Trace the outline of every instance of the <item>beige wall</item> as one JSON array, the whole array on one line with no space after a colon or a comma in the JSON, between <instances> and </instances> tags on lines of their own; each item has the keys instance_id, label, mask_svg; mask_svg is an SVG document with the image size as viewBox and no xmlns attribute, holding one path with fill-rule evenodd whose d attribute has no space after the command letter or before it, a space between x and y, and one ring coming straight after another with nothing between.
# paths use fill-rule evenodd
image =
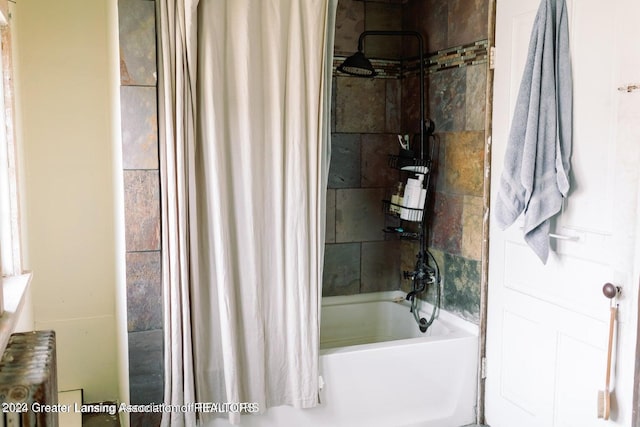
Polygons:
<instances>
[{"instance_id":1,"label":"beige wall","mask_svg":"<svg viewBox=\"0 0 640 427\"><path fill-rule=\"evenodd\" d=\"M17 0L17 71L18 123L25 179L26 267L34 272L31 292L35 329L53 329L57 332L59 390L83 388L87 402L119 399L118 354L127 354L118 350L117 289L123 289L122 268L124 255L121 227L121 175L115 172L121 163L117 149L119 145L117 20L115 0Z\"/></svg>"}]
</instances>

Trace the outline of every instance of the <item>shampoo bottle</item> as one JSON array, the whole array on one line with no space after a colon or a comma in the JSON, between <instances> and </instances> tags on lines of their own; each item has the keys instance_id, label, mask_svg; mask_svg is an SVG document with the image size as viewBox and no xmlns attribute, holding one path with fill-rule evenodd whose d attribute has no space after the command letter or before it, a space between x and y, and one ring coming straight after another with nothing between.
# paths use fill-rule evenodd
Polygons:
<instances>
[{"instance_id":1,"label":"shampoo bottle","mask_svg":"<svg viewBox=\"0 0 640 427\"><path fill-rule=\"evenodd\" d=\"M416 179L409 178L406 185L402 204L404 207L402 208L400 213L401 219L412 221L415 221L414 216L414 212L416 212L412 209L418 206L420 197L421 181Z\"/></svg>"},{"instance_id":2,"label":"shampoo bottle","mask_svg":"<svg viewBox=\"0 0 640 427\"><path fill-rule=\"evenodd\" d=\"M424 175L418 174L416 179L409 178L406 186L402 205L405 206L400 211L401 218L410 221L421 221L422 217L422 211L424 208L424 204L426 197L426 189L423 188Z\"/></svg>"}]
</instances>

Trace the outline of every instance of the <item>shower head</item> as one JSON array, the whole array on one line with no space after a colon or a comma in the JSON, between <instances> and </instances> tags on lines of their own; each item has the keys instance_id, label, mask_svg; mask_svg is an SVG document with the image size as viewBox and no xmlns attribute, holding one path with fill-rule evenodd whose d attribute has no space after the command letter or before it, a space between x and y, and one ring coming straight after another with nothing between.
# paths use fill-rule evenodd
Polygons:
<instances>
[{"instance_id":1,"label":"shower head","mask_svg":"<svg viewBox=\"0 0 640 427\"><path fill-rule=\"evenodd\" d=\"M416 31L398 30L366 30L359 35L358 41L357 52L346 59L341 65L337 67L337 71L354 76L363 77L375 77L377 74L371 63L363 53L364 39L368 36L410 36L418 38L419 78L420 113L419 117L420 139L420 159L425 159L424 146L425 131L429 136L433 130L430 125L427 129L425 122L425 106L424 93L425 75L424 52L424 42L422 34Z\"/></svg>"},{"instance_id":2,"label":"shower head","mask_svg":"<svg viewBox=\"0 0 640 427\"><path fill-rule=\"evenodd\" d=\"M354 76L361 77L373 77L377 74L371 63L364 55L360 49L354 54L346 59L340 66L336 67L338 71Z\"/></svg>"}]
</instances>

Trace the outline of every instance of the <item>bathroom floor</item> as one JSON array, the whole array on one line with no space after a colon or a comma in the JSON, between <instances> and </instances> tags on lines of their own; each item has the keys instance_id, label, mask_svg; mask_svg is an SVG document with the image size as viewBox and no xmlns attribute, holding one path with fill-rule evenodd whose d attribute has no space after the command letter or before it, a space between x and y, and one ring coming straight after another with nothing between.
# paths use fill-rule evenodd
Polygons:
<instances>
[{"instance_id":1,"label":"bathroom floor","mask_svg":"<svg viewBox=\"0 0 640 427\"><path fill-rule=\"evenodd\" d=\"M103 413L98 413L94 414L83 414L82 421L82 427L120 427L120 423L117 415L111 415Z\"/></svg>"}]
</instances>

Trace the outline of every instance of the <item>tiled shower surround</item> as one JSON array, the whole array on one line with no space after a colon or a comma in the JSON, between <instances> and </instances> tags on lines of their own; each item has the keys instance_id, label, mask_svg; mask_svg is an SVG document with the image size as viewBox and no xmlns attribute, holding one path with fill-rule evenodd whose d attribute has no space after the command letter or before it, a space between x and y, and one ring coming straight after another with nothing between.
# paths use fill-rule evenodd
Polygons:
<instances>
[{"instance_id":1,"label":"tiled shower surround","mask_svg":"<svg viewBox=\"0 0 640 427\"><path fill-rule=\"evenodd\" d=\"M428 205L429 246L441 269L444 284L443 307L476 322L479 316L483 209L483 176L486 87L486 45L488 22L488 0L433 0L383 1L339 0L334 54L338 57L348 56L356 51L358 36L364 30L419 30L424 37L426 53L425 114L435 122L439 148L434 176L435 188ZM363 79L334 73L333 81L332 130L332 160L328 185L327 228L323 295L343 295L384 290L410 290L410 282L402 279L402 270L412 270L418 248L415 242L393 240L381 231L393 222L383 212L382 201L400 180L407 181L405 176L387 166L387 156L398 152L397 134L415 134L419 132L419 80L416 72L399 71L394 74L391 63L414 69L417 46L414 37L370 36L365 39L365 55L384 62L386 73L374 79Z\"/></svg>"},{"instance_id":2,"label":"tiled shower surround","mask_svg":"<svg viewBox=\"0 0 640 427\"><path fill-rule=\"evenodd\" d=\"M123 170L125 197L127 312L129 358L130 403L141 404L163 401L163 333L161 287L160 200L159 165L157 127L155 2L151 0L119 0L121 91L121 107ZM153 426L160 424L160 414L146 413L132 413L130 418L131 426Z\"/></svg>"},{"instance_id":3,"label":"tiled shower surround","mask_svg":"<svg viewBox=\"0 0 640 427\"><path fill-rule=\"evenodd\" d=\"M400 178L400 173L387 167L387 154L397 152L397 134L418 132L418 82L415 72L405 78L360 79L341 76L333 77L332 136L333 154L327 201L327 235L324 295L349 294L401 288L407 290L410 283L401 280L401 270L411 270L417 248L414 243L387 239L381 229L386 225L381 201ZM161 402L163 386L160 217L156 95L155 1L151 0L119 0L121 69L121 101L126 235L130 389L130 403ZM477 317L479 301L482 216L482 200L486 63L436 71L431 66L427 78L427 115L435 121L440 144L435 197L430 201L430 248L444 272L444 307L473 319ZM336 56L348 56L356 50L358 35L366 29L416 29L424 34L427 52L434 53L455 46L465 46L487 39L487 0L339 0L335 49ZM402 57L416 56L416 48L411 38L379 37L365 40L367 55L388 61L391 69ZM131 425L159 425L157 414L132 414Z\"/></svg>"}]
</instances>

